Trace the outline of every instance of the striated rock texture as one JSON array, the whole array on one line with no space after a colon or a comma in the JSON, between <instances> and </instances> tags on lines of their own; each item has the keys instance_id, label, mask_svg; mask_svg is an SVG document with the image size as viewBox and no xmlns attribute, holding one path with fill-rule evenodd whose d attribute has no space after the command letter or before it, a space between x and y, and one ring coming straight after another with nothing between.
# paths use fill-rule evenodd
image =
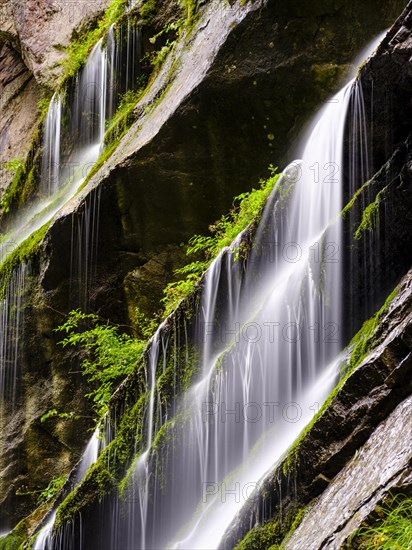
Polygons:
<instances>
[{"instance_id":1,"label":"striated rock texture","mask_svg":"<svg viewBox=\"0 0 412 550\"><path fill-rule=\"evenodd\" d=\"M13 176L12 168L5 164L17 158L24 158L27 154L31 139L36 128L37 118L36 108L40 95L39 86L22 60L19 52L6 42L3 42L0 34L0 198Z\"/></svg>"},{"instance_id":2,"label":"striated rock texture","mask_svg":"<svg viewBox=\"0 0 412 550\"><path fill-rule=\"evenodd\" d=\"M342 470L314 504L306 513L300 525L285 545L285 550L315 550L319 548L339 549L348 538L360 525L362 521L388 493L405 490L412 480L412 446L405 444L405 438L412 434L412 418L410 413L412 405L412 397L407 397L385 421L381 423L358 453Z\"/></svg>"}]
</instances>

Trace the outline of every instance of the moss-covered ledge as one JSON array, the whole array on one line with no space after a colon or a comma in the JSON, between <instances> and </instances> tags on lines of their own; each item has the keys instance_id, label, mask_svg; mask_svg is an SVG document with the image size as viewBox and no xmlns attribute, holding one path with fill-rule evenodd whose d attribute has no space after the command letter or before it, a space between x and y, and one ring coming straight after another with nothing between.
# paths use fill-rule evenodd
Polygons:
<instances>
[{"instance_id":1,"label":"moss-covered ledge","mask_svg":"<svg viewBox=\"0 0 412 550\"><path fill-rule=\"evenodd\" d=\"M387 417L402 400L411 393L410 374L412 370L412 359L409 354L412 344L412 270L401 282L386 309L379 314L379 322L368 336L369 352L353 370L345 375L322 408L272 473L264 482L254 503L247 503L228 530L221 544L222 548L265 549L282 543L292 526L295 528L303 516L301 511L328 486L331 480L365 442L380 422ZM357 339L362 339L365 333L361 330ZM356 336L353 343L356 347Z\"/></svg>"}]
</instances>

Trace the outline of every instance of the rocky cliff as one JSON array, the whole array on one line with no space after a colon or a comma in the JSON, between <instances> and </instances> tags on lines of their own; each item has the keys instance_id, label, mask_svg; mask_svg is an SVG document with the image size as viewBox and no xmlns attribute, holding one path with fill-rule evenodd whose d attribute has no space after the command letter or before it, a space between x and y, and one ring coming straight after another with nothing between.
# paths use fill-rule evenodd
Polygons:
<instances>
[{"instance_id":1,"label":"rocky cliff","mask_svg":"<svg viewBox=\"0 0 412 550\"><path fill-rule=\"evenodd\" d=\"M283 166L295 156L291 146L312 113L340 86L354 55L368 40L392 24L405 2L369 0L362 3L326 0L305 6L300 2L199 2L198 19L188 33L178 36L167 58L155 70L142 97L135 104L127 130L117 139L78 195L65 206L51 224L44 240L31 259L32 278L25 319L25 344L20 361L22 369L18 412L8 412L2 426L4 445L0 454L2 527L10 529L36 508L35 492L44 488L52 478L71 471L88 436L90 407L84 398L87 388L78 368L78 358L60 349L53 329L62 322L86 284L96 312L121 324L130 323L137 305L148 316L158 309L162 291L176 267L183 265L185 252L181 245L194 233L201 233L230 207L233 196L251 188L266 172L268 164ZM410 22L408 10L393 28L375 57L361 70L361 79L370 121L374 176L354 199L345 218L347 249L354 250L355 261L362 264L365 241L383 232L382 247L373 259L375 286L360 268L344 290L357 296L360 303L350 311L346 340L350 339L365 319L371 316L411 265L411 250L406 246L412 223L410 213L411 198L409 100L411 83L409 57ZM407 387L398 392L395 382L387 381L400 362L407 369L409 285L408 278L383 325L378 351L358 367L339 392L336 403L313 427L320 448L332 422L343 426L302 482L298 466L293 475L273 474L284 490L294 484L300 488L295 501L286 495L290 519L295 511L319 496L336 473L344 480L327 490L334 494L345 490L346 471L352 471L351 458L362 444L366 464L374 440L405 422ZM62 4L5 2L0 32L1 62L0 160L7 161L26 156L39 118L35 108L45 86L51 90L62 71L63 47L92 26L108 2ZM168 2L160 2L155 18L146 25L137 2L134 14L143 25L145 49L151 49L151 38L176 19ZM80 245L79 257L93 256L93 277L86 280L80 271L73 286L73 234ZM273 480L268 503L251 516L258 523L268 523L280 502ZM358 434L346 440L347 432L360 421L359 413L370 408L365 389L376 395L376 416L368 416ZM84 419L40 423L41 416L51 409L75 412ZM296 545L303 544L317 516L315 504L295 534ZM230 548L245 536L251 525L249 515L228 536ZM140 381L132 380L126 391L130 403L140 395ZM391 486L374 484L371 508ZM380 215L373 226L364 209L375 202ZM395 483L409 459L405 454L391 474ZM86 219L95 229L95 243L81 230ZM319 513L327 514L328 495L319 499ZM361 522L349 519L345 540ZM349 516L360 508L357 499L348 501ZM328 536L333 538L340 526L330 520ZM3 187L9 183L14 172L4 169ZM30 533L46 509L30 520ZM123 402L116 411L120 418L128 408ZM392 357L388 363L374 356L378 353ZM285 534L283 526L271 543ZM355 411L344 404L350 399ZM93 497L87 502L93 512ZM369 513L367 506L361 519Z\"/></svg>"}]
</instances>

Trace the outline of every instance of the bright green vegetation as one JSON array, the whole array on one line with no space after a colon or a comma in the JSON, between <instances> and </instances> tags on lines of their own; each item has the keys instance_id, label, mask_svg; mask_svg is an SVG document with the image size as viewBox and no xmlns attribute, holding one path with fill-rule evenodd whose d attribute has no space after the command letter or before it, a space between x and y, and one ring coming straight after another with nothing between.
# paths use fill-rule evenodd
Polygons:
<instances>
[{"instance_id":1,"label":"bright green vegetation","mask_svg":"<svg viewBox=\"0 0 412 550\"><path fill-rule=\"evenodd\" d=\"M107 323L102 325L96 316L73 311L67 322L57 329L68 334L61 344L78 346L87 352L82 366L91 383L98 387L89 394L97 404L96 411L101 415L107 408L108 401L117 383L128 374L132 377L131 384L142 388L138 401L127 407L114 441L105 449L95 465L89 471L84 481L60 505L56 523L57 527L72 521L75 515L88 503L115 490L126 494L129 484L132 460L139 456L142 441L144 412L149 396L141 379L147 359L143 354L145 341L153 333L156 321L147 322L138 310L136 316L140 339L134 339L119 332L118 328L111 326ZM204 253L205 261L196 263L196 271L199 277L220 250L227 245L256 217L261 213L268 197L279 177L272 169L272 177L257 189L239 196L237 205L230 214L221 218L212 228L213 238L195 237L189 247ZM173 345L169 343L167 357L159 361L165 367L158 373L156 397L163 410L167 410L177 396L188 389L196 374L199 362L197 352L193 345L178 345L180 355L176 357L177 342ZM158 450L169 442L170 438L178 433L185 419L175 417L160 429L154 440L153 453L155 457L160 456ZM188 294L195 286L190 279ZM82 326L83 322L91 323L91 326Z\"/></svg>"},{"instance_id":2,"label":"bright green vegetation","mask_svg":"<svg viewBox=\"0 0 412 550\"><path fill-rule=\"evenodd\" d=\"M49 484L39 495L38 500L38 504L40 505L54 498L59 493L66 481L66 476L61 476L51 480Z\"/></svg>"},{"instance_id":3,"label":"bright green vegetation","mask_svg":"<svg viewBox=\"0 0 412 550\"><path fill-rule=\"evenodd\" d=\"M195 22L198 11L198 4L199 0L179 0L181 6L183 10L187 25L192 28Z\"/></svg>"},{"instance_id":4,"label":"bright green vegetation","mask_svg":"<svg viewBox=\"0 0 412 550\"><path fill-rule=\"evenodd\" d=\"M93 314L86 314L78 310L70 312L67 321L55 330L68 335L59 343L64 347L73 346L83 350L85 356L81 364L84 373L93 389L87 396L92 399L96 413L99 418L106 412L108 402L116 386L123 379L135 368L143 353L146 341L134 338L124 333L120 332L118 328L108 323L101 324L99 317Z\"/></svg>"},{"instance_id":5,"label":"bright green vegetation","mask_svg":"<svg viewBox=\"0 0 412 550\"><path fill-rule=\"evenodd\" d=\"M82 67L95 44L107 34L111 25L120 19L124 14L125 8L127 5L127 0L112 0L107 9L102 16L96 23L96 25L93 29L74 37L69 46L66 48L67 58L63 61L64 73L63 81L72 76Z\"/></svg>"},{"instance_id":6,"label":"bright green vegetation","mask_svg":"<svg viewBox=\"0 0 412 550\"><path fill-rule=\"evenodd\" d=\"M343 209L341 213L342 214L342 218L346 218L352 208L355 204L358 199L369 185L371 182L371 180L369 180L363 184L354 194L353 196Z\"/></svg>"},{"instance_id":7,"label":"bright green vegetation","mask_svg":"<svg viewBox=\"0 0 412 550\"><path fill-rule=\"evenodd\" d=\"M245 537L235 548L235 550L246 550L250 549L259 550L266 550L269 548L277 549L278 546L273 544L281 537L281 530L278 520L273 519L268 522L249 531Z\"/></svg>"},{"instance_id":8,"label":"bright green vegetation","mask_svg":"<svg viewBox=\"0 0 412 550\"><path fill-rule=\"evenodd\" d=\"M376 329L385 313L388 309L390 304L397 294L397 289L396 287L388 297L383 305L375 315L365 322L359 332L355 335L350 344L353 348L349 361L349 372L351 372L359 365L369 352L373 349L374 341L373 337Z\"/></svg>"},{"instance_id":9,"label":"bright green vegetation","mask_svg":"<svg viewBox=\"0 0 412 550\"><path fill-rule=\"evenodd\" d=\"M361 528L354 534L358 537L361 536L362 546L366 550L371 550L379 548L381 550L407 550L412 548L412 499L401 496L396 496L390 504L378 507L375 512L380 518L373 528Z\"/></svg>"},{"instance_id":10,"label":"bright green vegetation","mask_svg":"<svg viewBox=\"0 0 412 550\"><path fill-rule=\"evenodd\" d=\"M161 48L151 53L149 57L151 65L155 68L160 67L175 44L177 39L185 25L185 18L181 18L165 26L155 35L149 39L152 44L155 44L161 38L166 40Z\"/></svg>"},{"instance_id":11,"label":"bright green vegetation","mask_svg":"<svg viewBox=\"0 0 412 550\"><path fill-rule=\"evenodd\" d=\"M362 220L355 233L354 236L357 240L361 239L363 234L365 230L372 231L374 230L378 223L379 217L379 206L382 198L383 190L377 194L374 202L368 205L364 210L362 214Z\"/></svg>"},{"instance_id":12,"label":"bright green vegetation","mask_svg":"<svg viewBox=\"0 0 412 550\"><path fill-rule=\"evenodd\" d=\"M76 420L80 418L82 418L73 412L68 413L64 412L60 412L56 409L51 409L41 416L40 423L44 423L48 420L52 418L58 418L64 420L69 420L73 419Z\"/></svg>"},{"instance_id":13,"label":"bright green vegetation","mask_svg":"<svg viewBox=\"0 0 412 550\"><path fill-rule=\"evenodd\" d=\"M4 168L8 171L14 173L23 166L23 159L21 158L16 158L14 159L9 160L11 161L5 162L3 164Z\"/></svg>"},{"instance_id":14,"label":"bright green vegetation","mask_svg":"<svg viewBox=\"0 0 412 550\"><path fill-rule=\"evenodd\" d=\"M147 392L141 396L139 400L125 412L116 431L116 437L103 451L94 465L89 469L83 482L70 493L58 508L55 526L57 528L74 520L76 513L89 503L93 502L97 497L100 501L104 496L115 490L123 478L126 466L133 458L134 449L139 447L142 441L144 412L148 397Z\"/></svg>"},{"instance_id":15,"label":"bright green vegetation","mask_svg":"<svg viewBox=\"0 0 412 550\"><path fill-rule=\"evenodd\" d=\"M39 247L43 240L50 224L48 223L33 233L10 254L0 267L0 296L3 295L7 284L15 268L22 264L30 262L38 253Z\"/></svg>"},{"instance_id":16,"label":"bright green vegetation","mask_svg":"<svg viewBox=\"0 0 412 550\"><path fill-rule=\"evenodd\" d=\"M125 9L129 0L112 0L104 14L97 20L93 29L74 36L70 44L66 49L67 57L63 62L64 72L63 81L75 75L78 70L83 66L92 49L98 41L106 36L110 26L120 20L125 14ZM174 23L167 25L154 39L163 34L165 34L172 30L176 31L184 22L187 28L193 25L194 20L197 13L197 0L180 0L180 4L184 14L184 18ZM139 8L139 14L143 25L151 25L157 13L157 9L156 0L145 0ZM161 51L166 47L170 50L172 45L171 41L167 46L163 46ZM164 53L160 56L164 59L165 55Z\"/></svg>"},{"instance_id":17,"label":"bright green vegetation","mask_svg":"<svg viewBox=\"0 0 412 550\"><path fill-rule=\"evenodd\" d=\"M16 495L21 496L38 494L37 503L39 506L47 502L56 496L60 491L66 481L66 476L62 476L51 480L48 486L44 489L40 490L30 491L27 487L23 486L16 490Z\"/></svg>"},{"instance_id":18,"label":"bright green vegetation","mask_svg":"<svg viewBox=\"0 0 412 550\"><path fill-rule=\"evenodd\" d=\"M4 537L0 537L0 550L22 550L25 542L27 538L28 524L26 519L23 519L13 530L11 533Z\"/></svg>"},{"instance_id":19,"label":"bright green vegetation","mask_svg":"<svg viewBox=\"0 0 412 550\"><path fill-rule=\"evenodd\" d=\"M275 168L270 167L272 174L268 180L262 181L260 187L249 192L241 194L234 199L235 206L227 215L223 215L219 220L210 226L211 235L207 236L194 235L189 241L187 252L188 256L196 256L200 258L175 271L179 275L185 275L185 278L175 283L171 283L165 288L163 301L165 305L165 315L173 311L181 299L192 292L202 275L223 248L230 245L237 235L242 231L254 220L259 218L270 194L274 188L279 178ZM241 250L237 252L238 256L246 251Z\"/></svg>"},{"instance_id":20,"label":"bright green vegetation","mask_svg":"<svg viewBox=\"0 0 412 550\"><path fill-rule=\"evenodd\" d=\"M305 508L293 509L283 519L280 514L276 514L276 518L272 519L264 524L256 527L249 531L245 537L235 548L235 550L278 550L282 541L287 537L291 536L301 522L305 514Z\"/></svg>"},{"instance_id":21,"label":"bright green vegetation","mask_svg":"<svg viewBox=\"0 0 412 550\"><path fill-rule=\"evenodd\" d=\"M52 97L50 93L46 93L45 97L39 100L38 104L37 105L37 110L39 114L39 118L41 122L42 122L47 114L50 105L51 99Z\"/></svg>"},{"instance_id":22,"label":"bright green vegetation","mask_svg":"<svg viewBox=\"0 0 412 550\"><path fill-rule=\"evenodd\" d=\"M42 137L41 126L42 121L39 121L39 127L35 132L29 147L29 153L25 161L22 159L15 159L6 164L6 169L14 173L13 178L10 184L7 188L0 203L0 208L3 214L7 214L13 209L22 206L35 190L37 185L39 165L41 138Z\"/></svg>"},{"instance_id":23,"label":"bright green vegetation","mask_svg":"<svg viewBox=\"0 0 412 550\"><path fill-rule=\"evenodd\" d=\"M45 90L45 96L38 102L39 125L29 148L30 153L24 163L20 158L5 164L5 169L14 172L14 176L1 201L0 207L4 215L25 204L37 190L39 178L39 162L41 150L41 127L50 103L50 90ZM58 88L63 89L67 81L73 77L85 63L92 49L100 39L104 39L111 25L127 17L132 17L136 18L136 14L126 14L125 9L129 0L112 0L107 9L95 22L92 26L78 33L74 32L70 43L66 50L67 56L62 63L63 69L63 76ZM138 83L138 91L129 90L123 97L115 115L108 125L106 136L106 148L81 187L82 189L98 170L111 156L135 120L134 108L143 95L148 86L149 74L142 74ZM150 56L150 64L154 67L159 67L165 60L183 29L188 33L198 11L197 0L180 0L182 17L166 25L155 35L150 39L153 44L160 38L160 46ZM157 8L155 0L146 0L140 5L139 12L142 25L150 25L155 17Z\"/></svg>"},{"instance_id":24,"label":"bright green vegetation","mask_svg":"<svg viewBox=\"0 0 412 550\"><path fill-rule=\"evenodd\" d=\"M66 523L71 523L78 512L90 502L114 491L118 491L121 496L127 495L130 488L129 482L133 471L133 462L138 458L144 443L144 420L150 395L144 383L147 357L143 356L136 366L131 376L130 384L123 385L120 399L125 403L125 411L116 430L116 438L105 448L95 465L90 468L83 483L73 490L59 507L56 523L57 528ZM168 409L177 395L187 389L196 371L197 355L191 348L183 346L178 352L184 362L183 368L176 364L175 346L168 344L167 358L159 358L159 374L156 382L157 386L155 394L155 409L160 403L164 411ZM163 425L155 436L152 452L155 454L160 446L168 444L172 436L176 434L183 424L175 417ZM141 330L148 336L150 330L150 323ZM136 400L136 387L140 389L140 397ZM129 400L128 395L128 388L133 388ZM163 372L163 359L166 361Z\"/></svg>"},{"instance_id":25,"label":"bright green vegetation","mask_svg":"<svg viewBox=\"0 0 412 550\"><path fill-rule=\"evenodd\" d=\"M121 139L137 118L134 109L139 100L142 98L146 89L149 75L143 74L139 77L137 90L128 90L120 99L116 112L113 117L108 123L104 140L112 152L118 145ZM101 167L100 160L106 151L106 149L96 163ZM115 146L113 150L110 147ZM94 173L97 171L93 169Z\"/></svg>"},{"instance_id":26,"label":"bright green vegetation","mask_svg":"<svg viewBox=\"0 0 412 550\"><path fill-rule=\"evenodd\" d=\"M150 24L153 20L157 12L156 0L146 0L142 5L140 8L139 12L142 20L142 23L146 25Z\"/></svg>"}]
</instances>

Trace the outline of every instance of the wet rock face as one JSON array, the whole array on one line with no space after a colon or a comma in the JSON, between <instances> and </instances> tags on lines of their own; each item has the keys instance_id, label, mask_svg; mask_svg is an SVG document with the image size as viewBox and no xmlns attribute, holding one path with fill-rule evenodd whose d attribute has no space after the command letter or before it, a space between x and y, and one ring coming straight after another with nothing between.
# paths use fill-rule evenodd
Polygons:
<instances>
[{"instance_id":1,"label":"wet rock face","mask_svg":"<svg viewBox=\"0 0 412 550\"><path fill-rule=\"evenodd\" d=\"M119 189L119 197L140 197L140 201L134 200L123 216L129 242L140 241L148 245L183 240L197 232L203 232L212 221L230 208L233 196L254 186L261 177L267 177L267 168L271 163L282 168L299 154L290 147L314 111L341 86L355 54L374 36L392 23L403 7L403 1L387 3L372 1L360 4L353 2L316 2L304 9L299 1L293 4L268 0L263 7L250 13L231 33L212 62L205 77L189 94L150 142L140 149L138 137L128 148L129 158L127 165L117 167L110 177ZM201 26L215 25L212 17ZM204 56L211 56L212 52L205 48ZM169 102L166 97L161 103L166 106Z\"/></svg>"},{"instance_id":2,"label":"wet rock face","mask_svg":"<svg viewBox=\"0 0 412 550\"><path fill-rule=\"evenodd\" d=\"M362 69L359 76L364 95L369 127L369 138L371 146L373 165L375 171L387 160L390 155L407 137L410 132L412 109L412 65L410 61L412 53L412 7L410 2L407 7L378 49L375 56Z\"/></svg>"},{"instance_id":3,"label":"wet rock face","mask_svg":"<svg viewBox=\"0 0 412 550\"><path fill-rule=\"evenodd\" d=\"M300 525L285 546L285 550L315 550L322 548L338 550L352 533L359 527L363 520L388 493L401 490L402 486L407 484L412 465L412 449L399 434L412 434L412 418L410 413L412 405L412 397L409 397L398 406L385 421L380 424L360 451L336 477L315 503L306 513Z\"/></svg>"},{"instance_id":4,"label":"wet rock face","mask_svg":"<svg viewBox=\"0 0 412 550\"><path fill-rule=\"evenodd\" d=\"M256 186L260 177L266 177L269 163L282 167L298 153L289 151L291 144L315 109L332 93L339 88L353 58L352 54L393 21L404 3L371 1L361 6L351 2L319 2L309 8L271 1L250 12L240 24L233 24L233 29L214 58L212 27L217 26L213 12L203 20L200 29L205 35L200 63L204 65L206 74L195 82L195 74L187 75L173 93L163 97L158 110L171 112L158 124L155 107L152 118L141 116L109 163L111 170L97 175L98 185L115 190L117 207L104 223L122 228L117 235L118 241L108 255L119 258L117 271L120 280L135 269L139 269L156 255L159 247L176 246L188 240L193 234L206 232L209 224L230 209L234 195ZM146 137L157 123L160 128ZM66 232L70 232L71 218L67 221ZM162 269L170 276L169 268L165 265Z\"/></svg>"},{"instance_id":5,"label":"wet rock face","mask_svg":"<svg viewBox=\"0 0 412 550\"><path fill-rule=\"evenodd\" d=\"M343 337L346 344L360 328L365 320L375 313L377 304L382 304L397 282L412 264L412 249L408 245L412 231L412 134L395 151L381 169L377 172L358 196L350 210L345 216L343 221L345 250L343 257L343 272L345 273L343 302L345 323ZM360 232L359 229L366 215L365 210L367 205L377 204L370 216L370 225Z\"/></svg>"},{"instance_id":6,"label":"wet rock face","mask_svg":"<svg viewBox=\"0 0 412 550\"><path fill-rule=\"evenodd\" d=\"M122 323L137 304L149 313L157 308L162 286L178 263L185 261L177 252L179 245L195 233L203 233L211 223L231 207L233 196L257 185L258 178L266 175L270 162L281 167L295 156L289 150L291 143L316 108L339 87L353 55L374 35L390 24L402 6L403 1L368 0L362 3L328 0L310 3L269 0L259 9L250 13L240 25L235 24L217 56L209 50L210 42L202 44L206 73L184 98L176 94L170 104L159 103L160 110L170 108L170 116L159 124L159 130L142 146L135 136L146 129L140 119L127 137L127 161L118 154L109 170L100 175L99 186L101 190L99 244L91 292L95 309L105 317ZM40 489L65 466L73 464L87 436L76 423L63 426L42 426L40 416L53 407L65 411L88 412L82 396L88 391L82 384L75 359L61 355L56 344L59 338L52 330L73 306L77 307L84 283L80 274L74 285L70 283L73 222L77 223L84 211L85 201L78 200L52 227L47 239L40 280L38 311L26 320L30 342L22 363L30 393L31 413L14 419L16 430L10 437L4 459L13 464L2 480L6 497L3 504L10 512L7 521L10 526L34 507L34 500L21 501L15 498L16 479ZM7 68L0 80L27 78L26 90L32 90L29 102L21 91L18 96L30 112L18 107L10 122L7 149L16 131L17 119L32 121L39 90L37 82L51 82L55 73L54 65L62 56L59 46L66 44L71 32L83 20L85 8L89 18L108 3L103 1L56 3L47 0L4 3L8 11L0 29L9 49L2 54L13 60L14 69ZM211 27L216 23L210 18L202 24ZM30 70L19 71L23 61ZM87 242L81 252L87 254Z\"/></svg>"},{"instance_id":7,"label":"wet rock face","mask_svg":"<svg viewBox=\"0 0 412 550\"><path fill-rule=\"evenodd\" d=\"M362 188L344 221L345 242L344 271L347 275L344 291L345 316L347 320L345 342L359 329L363 321L374 313L375 304L382 302L412 263L412 250L409 244L412 227L412 64L412 6L410 2L374 55L360 70L358 79L362 91L368 149L369 174L365 176L370 183L362 182L359 169L359 181L355 182L358 189ZM345 188L346 202L351 199L349 190ZM366 220L365 231L356 231ZM374 203L374 207L367 212L366 208Z\"/></svg>"},{"instance_id":8,"label":"wet rock face","mask_svg":"<svg viewBox=\"0 0 412 550\"><path fill-rule=\"evenodd\" d=\"M0 531L10 530L21 519L36 509L39 493L44 490L52 479L67 475L80 456L82 449L90 436L88 430L91 426L91 408L84 396L85 389L76 354L67 354L55 343L60 339L52 330L65 319L57 309L50 309L49 297L38 284L37 266L32 265L33 277L27 279L27 287L21 313L19 369L16 396L11 400L7 397L1 404L0 417L1 444L0 449ZM52 409L62 412L74 412L81 418L73 421L54 418L41 422L42 416ZM59 307L56 299L54 305Z\"/></svg>"}]
</instances>

